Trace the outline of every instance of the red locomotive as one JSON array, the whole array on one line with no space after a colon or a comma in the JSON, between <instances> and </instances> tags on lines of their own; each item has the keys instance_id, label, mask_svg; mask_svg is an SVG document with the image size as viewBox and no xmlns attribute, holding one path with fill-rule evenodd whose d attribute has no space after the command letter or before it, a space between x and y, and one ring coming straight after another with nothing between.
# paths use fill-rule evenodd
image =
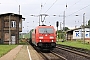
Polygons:
<instances>
[{"instance_id":1,"label":"red locomotive","mask_svg":"<svg viewBox=\"0 0 90 60\"><path fill-rule=\"evenodd\" d=\"M56 34L55 30L53 26L49 26L41 25L43 26L38 26L34 29L30 31L30 43L31 43L38 47L42 49L52 49L56 47Z\"/></svg>"}]
</instances>

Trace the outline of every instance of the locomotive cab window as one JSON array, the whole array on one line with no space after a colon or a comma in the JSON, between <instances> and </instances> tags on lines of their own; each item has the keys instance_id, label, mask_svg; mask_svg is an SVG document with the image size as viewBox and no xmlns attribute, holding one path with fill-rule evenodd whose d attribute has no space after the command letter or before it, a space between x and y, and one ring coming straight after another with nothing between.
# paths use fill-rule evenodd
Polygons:
<instances>
[{"instance_id":1,"label":"locomotive cab window","mask_svg":"<svg viewBox=\"0 0 90 60\"><path fill-rule=\"evenodd\" d=\"M39 28L39 33L54 33L54 32L53 28Z\"/></svg>"}]
</instances>

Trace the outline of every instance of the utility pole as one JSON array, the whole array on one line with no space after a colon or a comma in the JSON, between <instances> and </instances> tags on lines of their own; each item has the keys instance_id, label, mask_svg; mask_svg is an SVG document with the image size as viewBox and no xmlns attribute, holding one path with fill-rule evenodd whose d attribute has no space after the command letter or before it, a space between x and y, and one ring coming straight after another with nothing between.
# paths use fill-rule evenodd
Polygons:
<instances>
[{"instance_id":1,"label":"utility pole","mask_svg":"<svg viewBox=\"0 0 90 60\"><path fill-rule=\"evenodd\" d=\"M9 17L9 45L12 44L11 35L11 16L15 14L10 14Z\"/></svg>"},{"instance_id":2,"label":"utility pole","mask_svg":"<svg viewBox=\"0 0 90 60\"><path fill-rule=\"evenodd\" d=\"M19 16L20 14L20 4L19 6Z\"/></svg>"},{"instance_id":3,"label":"utility pole","mask_svg":"<svg viewBox=\"0 0 90 60\"><path fill-rule=\"evenodd\" d=\"M60 30L62 30L61 27L61 23L63 22L60 22Z\"/></svg>"},{"instance_id":4,"label":"utility pole","mask_svg":"<svg viewBox=\"0 0 90 60\"><path fill-rule=\"evenodd\" d=\"M60 22L60 29L61 31L62 32L62 25L61 27L62 22ZM61 38L62 33L61 33L60 34L60 40Z\"/></svg>"},{"instance_id":5,"label":"utility pole","mask_svg":"<svg viewBox=\"0 0 90 60\"><path fill-rule=\"evenodd\" d=\"M11 23L10 25L10 19L11 15L9 15L9 46L11 43L11 31L10 27Z\"/></svg>"},{"instance_id":6,"label":"utility pole","mask_svg":"<svg viewBox=\"0 0 90 60\"><path fill-rule=\"evenodd\" d=\"M39 26L40 24L40 15L39 17Z\"/></svg>"},{"instance_id":7,"label":"utility pole","mask_svg":"<svg viewBox=\"0 0 90 60\"><path fill-rule=\"evenodd\" d=\"M63 31L65 31L65 12L64 10L63 19Z\"/></svg>"},{"instance_id":8,"label":"utility pole","mask_svg":"<svg viewBox=\"0 0 90 60\"><path fill-rule=\"evenodd\" d=\"M85 12L83 15L83 39L85 45Z\"/></svg>"},{"instance_id":9,"label":"utility pole","mask_svg":"<svg viewBox=\"0 0 90 60\"><path fill-rule=\"evenodd\" d=\"M65 32L64 34L65 30L65 12L64 10L63 19L63 42L65 38Z\"/></svg>"}]
</instances>

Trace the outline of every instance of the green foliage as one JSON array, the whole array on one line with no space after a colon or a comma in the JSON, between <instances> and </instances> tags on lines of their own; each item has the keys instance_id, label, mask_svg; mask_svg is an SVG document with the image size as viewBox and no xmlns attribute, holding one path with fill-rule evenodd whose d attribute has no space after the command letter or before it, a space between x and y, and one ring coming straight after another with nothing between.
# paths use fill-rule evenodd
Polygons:
<instances>
[{"instance_id":1,"label":"green foliage","mask_svg":"<svg viewBox=\"0 0 90 60\"><path fill-rule=\"evenodd\" d=\"M69 30L71 30L67 27L64 28L65 31ZM64 31L62 30L58 30L58 33L62 33ZM56 32L57 34L57 31Z\"/></svg>"},{"instance_id":2,"label":"green foliage","mask_svg":"<svg viewBox=\"0 0 90 60\"><path fill-rule=\"evenodd\" d=\"M76 41L67 41L63 42L58 42L58 44L66 45L75 47L82 48L90 50L90 45L88 44L83 44L82 42Z\"/></svg>"},{"instance_id":3,"label":"green foliage","mask_svg":"<svg viewBox=\"0 0 90 60\"><path fill-rule=\"evenodd\" d=\"M64 33L58 33L58 37L59 39L63 39L64 37Z\"/></svg>"},{"instance_id":4,"label":"green foliage","mask_svg":"<svg viewBox=\"0 0 90 60\"><path fill-rule=\"evenodd\" d=\"M90 19L88 22L88 26L90 26Z\"/></svg>"},{"instance_id":5,"label":"green foliage","mask_svg":"<svg viewBox=\"0 0 90 60\"><path fill-rule=\"evenodd\" d=\"M24 38L19 40L19 45L28 45L28 42L26 42L30 39L26 39Z\"/></svg>"},{"instance_id":6,"label":"green foliage","mask_svg":"<svg viewBox=\"0 0 90 60\"><path fill-rule=\"evenodd\" d=\"M27 45L27 42L20 42L19 45Z\"/></svg>"},{"instance_id":7,"label":"green foliage","mask_svg":"<svg viewBox=\"0 0 90 60\"><path fill-rule=\"evenodd\" d=\"M30 30L33 31L34 31L34 29Z\"/></svg>"},{"instance_id":8,"label":"green foliage","mask_svg":"<svg viewBox=\"0 0 90 60\"><path fill-rule=\"evenodd\" d=\"M25 38L30 38L30 33L26 33L25 36Z\"/></svg>"},{"instance_id":9,"label":"green foliage","mask_svg":"<svg viewBox=\"0 0 90 60\"><path fill-rule=\"evenodd\" d=\"M27 38L25 39L30 38L30 33L25 33L27 34L19 35L19 39L22 39L24 35L24 38Z\"/></svg>"},{"instance_id":10,"label":"green foliage","mask_svg":"<svg viewBox=\"0 0 90 60\"><path fill-rule=\"evenodd\" d=\"M66 33L62 31L64 30L58 30L58 39L63 39L65 34ZM57 33L57 32L56 31L56 33Z\"/></svg>"},{"instance_id":11,"label":"green foliage","mask_svg":"<svg viewBox=\"0 0 90 60\"><path fill-rule=\"evenodd\" d=\"M65 26L64 31L70 30L68 27L66 27Z\"/></svg>"}]
</instances>

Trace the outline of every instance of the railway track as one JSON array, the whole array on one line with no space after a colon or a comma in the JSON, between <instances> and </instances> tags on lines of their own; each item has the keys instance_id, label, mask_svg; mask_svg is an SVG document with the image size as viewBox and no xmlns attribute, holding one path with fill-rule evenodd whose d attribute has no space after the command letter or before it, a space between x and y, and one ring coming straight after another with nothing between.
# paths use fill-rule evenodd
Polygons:
<instances>
[{"instance_id":1,"label":"railway track","mask_svg":"<svg viewBox=\"0 0 90 60\"><path fill-rule=\"evenodd\" d=\"M39 54L45 59L43 60L68 60L62 56L57 54L58 53L54 53L53 51L51 51L47 53L40 52Z\"/></svg>"},{"instance_id":2,"label":"railway track","mask_svg":"<svg viewBox=\"0 0 90 60\"><path fill-rule=\"evenodd\" d=\"M44 60L68 60L62 56L57 54L58 53L54 53L53 51L46 51L48 50L44 51L43 51L38 48L34 46L33 47Z\"/></svg>"},{"instance_id":3,"label":"railway track","mask_svg":"<svg viewBox=\"0 0 90 60\"><path fill-rule=\"evenodd\" d=\"M90 60L90 55L83 52L80 52L79 53L80 49L78 52L78 49L73 48L69 47L71 48L59 45L57 45L55 49L52 51L55 52L60 55L64 56L65 58L69 60L74 60L75 59L76 60L76 59L81 60ZM81 51L83 50L81 48L81 50ZM69 59L70 58L72 59ZM79 58L80 58L81 59L79 59ZM74 58L74 59L73 59L73 58Z\"/></svg>"},{"instance_id":4,"label":"railway track","mask_svg":"<svg viewBox=\"0 0 90 60\"><path fill-rule=\"evenodd\" d=\"M34 46L34 48L38 53L44 60L90 60L90 56L89 53L87 54L83 52L79 52L80 50L83 51L81 48L78 52L78 49L73 48L65 46L57 45L55 49L49 52L42 52L41 50ZM88 50L88 52L89 52L89 51Z\"/></svg>"},{"instance_id":5,"label":"railway track","mask_svg":"<svg viewBox=\"0 0 90 60\"><path fill-rule=\"evenodd\" d=\"M68 49L79 52L90 55L90 50L79 48L68 46L59 44L59 45L56 46L58 47L62 47Z\"/></svg>"}]
</instances>

